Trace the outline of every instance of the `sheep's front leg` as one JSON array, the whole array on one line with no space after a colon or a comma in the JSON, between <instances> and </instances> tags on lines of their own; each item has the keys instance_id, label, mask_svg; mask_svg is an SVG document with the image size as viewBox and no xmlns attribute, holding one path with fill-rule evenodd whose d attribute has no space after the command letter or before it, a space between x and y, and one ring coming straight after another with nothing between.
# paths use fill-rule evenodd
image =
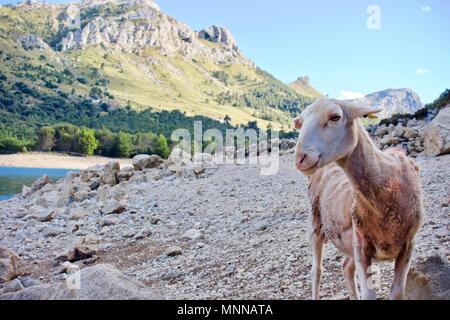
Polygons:
<instances>
[{"instance_id":1,"label":"sheep's front leg","mask_svg":"<svg viewBox=\"0 0 450 320\"><path fill-rule=\"evenodd\" d=\"M404 245L395 262L394 278L393 283L389 297L392 300L403 300L405 293L406 280L408 272L409 271L412 257L412 253L414 245L413 241L406 241L408 242Z\"/></svg>"},{"instance_id":2,"label":"sheep's front leg","mask_svg":"<svg viewBox=\"0 0 450 320\"><path fill-rule=\"evenodd\" d=\"M356 229L354 226L353 231L354 262L356 269L358 281L360 287L362 300L376 300L376 290L371 287L368 274L368 270L371 264L372 258L372 254L370 250L368 250L366 242Z\"/></svg>"},{"instance_id":3,"label":"sheep's front leg","mask_svg":"<svg viewBox=\"0 0 450 320\"><path fill-rule=\"evenodd\" d=\"M312 300L319 300L320 296L320 286L322 271L322 264L323 246L323 242L324 238L321 234L313 233L311 237L311 244L313 257L312 266Z\"/></svg>"}]
</instances>

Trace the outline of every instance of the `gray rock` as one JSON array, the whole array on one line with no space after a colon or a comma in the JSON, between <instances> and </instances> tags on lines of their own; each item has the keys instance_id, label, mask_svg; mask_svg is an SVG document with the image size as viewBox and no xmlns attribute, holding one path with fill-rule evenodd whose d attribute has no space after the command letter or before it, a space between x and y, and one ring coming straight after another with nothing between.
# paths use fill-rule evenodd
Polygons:
<instances>
[{"instance_id":1,"label":"gray rock","mask_svg":"<svg viewBox=\"0 0 450 320\"><path fill-rule=\"evenodd\" d=\"M150 169L159 167L163 162L162 158L156 155L138 155L133 158L133 166L135 170L137 170L141 171L145 169Z\"/></svg>"},{"instance_id":2,"label":"gray rock","mask_svg":"<svg viewBox=\"0 0 450 320\"><path fill-rule=\"evenodd\" d=\"M10 293L0 296L0 300L158 300L162 297L153 290L143 284L131 279L110 265L104 264L100 264L82 269L79 273L72 274L72 277L79 275L79 289L75 288L69 289L65 283L54 285L37 285L14 293Z\"/></svg>"},{"instance_id":3,"label":"gray rock","mask_svg":"<svg viewBox=\"0 0 450 320\"><path fill-rule=\"evenodd\" d=\"M422 133L424 140L425 153L432 156L436 156L450 153L450 104L444 108L440 110L438 114L428 126L424 129Z\"/></svg>"},{"instance_id":4,"label":"gray rock","mask_svg":"<svg viewBox=\"0 0 450 320\"><path fill-rule=\"evenodd\" d=\"M120 219L118 214L111 214L104 217L101 222L101 227L105 226L109 226L117 224L120 222Z\"/></svg>"},{"instance_id":5,"label":"gray rock","mask_svg":"<svg viewBox=\"0 0 450 320\"><path fill-rule=\"evenodd\" d=\"M112 186L116 185L118 183L117 174L118 174L120 170L120 166L119 162L111 161L104 166L103 172L100 177L100 182L104 184L106 184Z\"/></svg>"},{"instance_id":6,"label":"gray rock","mask_svg":"<svg viewBox=\"0 0 450 320\"><path fill-rule=\"evenodd\" d=\"M21 290L25 288L22 284L20 280L16 278L8 282L3 285L3 289L0 291L4 294L14 292Z\"/></svg>"},{"instance_id":7,"label":"gray rock","mask_svg":"<svg viewBox=\"0 0 450 320\"><path fill-rule=\"evenodd\" d=\"M100 210L102 214L108 215L109 214L119 214L125 211L126 211L127 207L126 205L116 200L109 200L102 206Z\"/></svg>"},{"instance_id":8,"label":"gray rock","mask_svg":"<svg viewBox=\"0 0 450 320\"><path fill-rule=\"evenodd\" d=\"M7 282L11 280L20 275L22 266L21 260L17 254L4 246L0 246L0 284Z\"/></svg>"},{"instance_id":9,"label":"gray rock","mask_svg":"<svg viewBox=\"0 0 450 320\"><path fill-rule=\"evenodd\" d=\"M45 175L35 181L32 186L31 189L32 192L35 192L41 189L47 184L50 182L49 177Z\"/></svg>"},{"instance_id":10,"label":"gray rock","mask_svg":"<svg viewBox=\"0 0 450 320\"><path fill-rule=\"evenodd\" d=\"M450 300L450 262L442 255L435 254L417 260L414 263L408 276L406 290L406 298L412 300Z\"/></svg>"},{"instance_id":11,"label":"gray rock","mask_svg":"<svg viewBox=\"0 0 450 320\"><path fill-rule=\"evenodd\" d=\"M182 254L182 248L178 246L172 246L168 248L167 248L165 252L165 255L169 257L174 257Z\"/></svg>"},{"instance_id":12,"label":"gray rock","mask_svg":"<svg viewBox=\"0 0 450 320\"><path fill-rule=\"evenodd\" d=\"M191 241L203 239L203 235L201 231L196 229L190 229L183 234L182 239L185 240L191 240Z\"/></svg>"},{"instance_id":13,"label":"gray rock","mask_svg":"<svg viewBox=\"0 0 450 320\"><path fill-rule=\"evenodd\" d=\"M49 50L50 48L42 39L32 34L26 34L18 37L17 41L21 44L24 49L28 51L31 50Z\"/></svg>"},{"instance_id":14,"label":"gray rock","mask_svg":"<svg viewBox=\"0 0 450 320\"><path fill-rule=\"evenodd\" d=\"M45 226L41 231L41 232L45 238L54 237L55 237L60 234L65 232L65 230L61 228L55 228L47 226Z\"/></svg>"}]
</instances>

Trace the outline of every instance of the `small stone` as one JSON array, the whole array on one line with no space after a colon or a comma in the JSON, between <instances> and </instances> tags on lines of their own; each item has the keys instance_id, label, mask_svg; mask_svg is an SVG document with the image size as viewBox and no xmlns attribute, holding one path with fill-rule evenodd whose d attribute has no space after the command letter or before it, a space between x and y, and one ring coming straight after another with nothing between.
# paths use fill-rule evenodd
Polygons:
<instances>
[{"instance_id":1,"label":"small stone","mask_svg":"<svg viewBox=\"0 0 450 320\"><path fill-rule=\"evenodd\" d=\"M126 211L126 205L116 200L110 200L103 205L100 211L101 211L101 213L106 215L111 214L119 214L125 211Z\"/></svg>"},{"instance_id":2,"label":"small stone","mask_svg":"<svg viewBox=\"0 0 450 320\"><path fill-rule=\"evenodd\" d=\"M101 222L101 227L114 225L119 223L120 221L119 215L117 214L112 214L104 217Z\"/></svg>"},{"instance_id":3,"label":"small stone","mask_svg":"<svg viewBox=\"0 0 450 320\"><path fill-rule=\"evenodd\" d=\"M189 240L193 241L195 240L199 240L203 238L203 235L201 231L196 229L190 229L183 234L182 239L185 240Z\"/></svg>"},{"instance_id":4,"label":"small stone","mask_svg":"<svg viewBox=\"0 0 450 320\"><path fill-rule=\"evenodd\" d=\"M169 257L174 257L182 254L182 248L178 246L172 246L166 249L168 250L165 251L165 255Z\"/></svg>"}]
</instances>

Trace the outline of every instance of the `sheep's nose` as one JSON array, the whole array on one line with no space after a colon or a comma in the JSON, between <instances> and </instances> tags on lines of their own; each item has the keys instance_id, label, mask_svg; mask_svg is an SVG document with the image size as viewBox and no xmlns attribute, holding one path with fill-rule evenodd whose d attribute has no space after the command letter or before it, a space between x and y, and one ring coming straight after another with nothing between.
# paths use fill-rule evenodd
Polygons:
<instances>
[{"instance_id":1,"label":"sheep's nose","mask_svg":"<svg viewBox=\"0 0 450 320\"><path fill-rule=\"evenodd\" d=\"M316 165L318 164L319 156L314 153L306 153L298 151L297 151L295 155L295 165L297 169L301 171L305 171L312 168Z\"/></svg>"},{"instance_id":2,"label":"sheep's nose","mask_svg":"<svg viewBox=\"0 0 450 320\"><path fill-rule=\"evenodd\" d=\"M299 153L296 156L296 164L297 168L301 170L302 167L306 160L307 160L308 156L307 154Z\"/></svg>"}]
</instances>

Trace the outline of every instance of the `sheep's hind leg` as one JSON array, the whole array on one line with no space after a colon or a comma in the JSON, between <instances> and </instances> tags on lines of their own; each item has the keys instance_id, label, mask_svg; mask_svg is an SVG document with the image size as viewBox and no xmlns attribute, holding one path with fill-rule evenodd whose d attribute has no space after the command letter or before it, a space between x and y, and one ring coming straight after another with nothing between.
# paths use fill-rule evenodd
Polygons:
<instances>
[{"instance_id":1,"label":"sheep's hind leg","mask_svg":"<svg viewBox=\"0 0 450 320\"><path fill-rule=\"evenodd\" d=\"M393 283L389 297L392 300L403 300L405 292L406 278L410 267L414 242L408 241L403 247L395 262L394 278Z\"/></svg>"},{"instance_id":2,"label":"sheep's hind leg","mask_svg":"<svg viewBox=\"0 0 450 320\"><path fill-rule=\"evenodd\" d=\"M323 235L317 233L313 233L311 239L312 252L313 256L312 271L312 300L319 300L320 296L320 285L322 273L322 263L323 249L324 239Z\"/></svg>"},{"instance_id":3,"label":"sheep's hind leg","mask_svg":"<svg viewBox=\"0 0 450 320\"><path fill-rule=\"evenodd\" d=\"M342 267L346 285L350 293L350 299L353 300L358 300L359 296L358 291L356 284L355 277L355 266L354 259L350 257L345 257Z\"/></svg>"}]
</instances>

